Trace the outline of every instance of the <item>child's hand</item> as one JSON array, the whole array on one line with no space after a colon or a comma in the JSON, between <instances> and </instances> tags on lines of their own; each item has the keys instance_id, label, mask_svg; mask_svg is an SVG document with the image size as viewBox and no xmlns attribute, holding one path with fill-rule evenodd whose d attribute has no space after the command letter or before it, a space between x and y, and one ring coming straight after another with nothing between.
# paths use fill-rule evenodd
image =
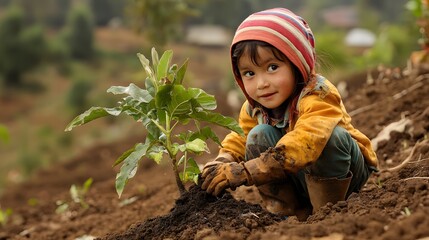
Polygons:
<instances>
[{"instance_id":1,"label":"child's hand","mask_svg":"<svg viewBox=\"0 0 429 240\"><path fill-rule=\"evenodd\" d=\"M201 188L211 194L217 196L227 188L231 188L233 191L237 187L245 184L247 185L251 185L252 180L245 169L243 163L232 162L230 163L223 163L215 164L203 169L202 177L204 180Z\"/></svg>"},{"instance_id":2,"label":"child's hand","mask_svg":"<svg viewBox=\"0 0 429 240\"><path fill-rule=\"evenodd\" d=\"M203 168L203 172L207 169L220 164L232 162L230 159L223 157L217 157L216 159L205 164Z\"/></svg>"}]
</instances>

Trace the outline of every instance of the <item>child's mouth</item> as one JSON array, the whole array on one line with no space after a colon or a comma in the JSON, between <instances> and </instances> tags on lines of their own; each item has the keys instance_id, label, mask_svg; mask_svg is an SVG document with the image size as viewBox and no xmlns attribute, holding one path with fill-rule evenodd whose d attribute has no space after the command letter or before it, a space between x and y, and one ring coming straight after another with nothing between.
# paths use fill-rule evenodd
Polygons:
<instances>
[{"instance_id":1,"label":"child's mouth","mask_svg":"<svg viewBox=\"0 0 429 240\"><path fill-rule=\"evenodd\" d=\"M268 98L274 95L276 93L268 93L266 94L261 95L258 97L263 98Z\"/></svg>"}]
</instances>

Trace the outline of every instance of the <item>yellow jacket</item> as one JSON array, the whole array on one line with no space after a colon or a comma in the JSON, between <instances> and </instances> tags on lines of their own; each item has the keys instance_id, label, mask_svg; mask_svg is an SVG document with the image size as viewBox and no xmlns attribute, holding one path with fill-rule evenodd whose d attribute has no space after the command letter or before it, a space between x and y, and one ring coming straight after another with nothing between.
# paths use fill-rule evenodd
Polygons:
<instances>
[{"instance_id":1,"label":"yellow jacket","mask_svg":"<svg viewBox=\"0 0 429 240\"><path fill-rule=\"evenodd\" d=\"M325 146L333 130L337 125L342 127L348 131L357 143L366 161L370 166L377 167L378 163L376 154L372 148L370 140L362 133L351 125L351 118L346 111L339 93L335 86L323 77L318 76L317 85L312 89L308 90L304 89L297 103L297 108L298 114L295 120L291 121L285 127L286 134L278 141L275 147L282 150L284 154L285 164L285 171L294 173L316 161L319 157ZM242 107L239 116L239 124L245 133L245 137L233 132L229 133L222 142L222 147L219 154L228 158L232 157L234 161L243 161L245 154L245 147L247 135L252 128L258 125L258 118L249 113L249 104L247 100Z\"/></svg>"}]
</instances>

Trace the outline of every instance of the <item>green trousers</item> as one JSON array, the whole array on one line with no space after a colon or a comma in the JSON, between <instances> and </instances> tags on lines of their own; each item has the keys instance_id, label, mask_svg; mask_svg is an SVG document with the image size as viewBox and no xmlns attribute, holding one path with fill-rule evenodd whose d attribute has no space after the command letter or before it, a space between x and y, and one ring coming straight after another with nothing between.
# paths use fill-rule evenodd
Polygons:
<instances>
[{"instance_id":1,"label":"green trousers","mask_svg":"<svg viewBox=\"0 0 429 240\"><path fill-rule=\"evenodd\" d=\"M326 178L345 178L350 170L353 174L347 197L353 192L358 192L366 182L370 175L375 170L367 165L361 152L357 144L348 132L343 127L336 126L333 131L330 138L320 156L313 164L299 171L295 174L287 174L289 179L293 180L297 192L304 197L308 198L308 192L305 180L306 173L316 176ZM271 126L266 124L260 124L253 128L248 135L246 145L246 161L258 157L270 147L274 147L284 134L283 130Z\"/></svg>"}]
</instances>

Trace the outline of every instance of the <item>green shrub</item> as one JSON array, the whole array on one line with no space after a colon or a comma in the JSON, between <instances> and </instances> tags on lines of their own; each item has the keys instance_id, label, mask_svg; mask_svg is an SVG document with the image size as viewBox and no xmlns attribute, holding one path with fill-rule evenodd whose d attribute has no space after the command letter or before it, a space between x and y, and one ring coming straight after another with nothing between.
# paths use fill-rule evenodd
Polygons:
<instances>
[{"instance_id":1,"label":"green shrub","mask_svg":"<svg viewBox=\"0 0 429 240\"><path fill-rule=\"evenodd\" d=\"M93 87L93 83L88 79L85 77L81 76L74 80L74 81L72 86L67 96L67 103L72 109L74 114L79 113L85 110L88 106L88 96L91 91Z\"/></svg>"},{"instance_id":2,"label":"green shrub","mask_svg":"<svg viewBox=\"0 0 429 240\"><path fill-rule=\"evenodd\" d=\"M67 23L65 31L65 40L69 48L70 54L72 58L80 60L87 60L92 58L94 54L94 38L93 34L94 30L93 22L91 13L86 5L82 4L78 4L71 9L68 15Z\"/></svg>"},{"instance_id":3,"label":"green shrub","mask_svg":"<svg viewBox=\"0 0 429 240\"><path fill-rule=\"evenodd\" d=\"M42 62L46 49L46 40L45 40L42 28L39 26L26 27L24 23L24 15L21 8L16 5L13 5L7 9L4 17L0 23L0 74L3 79L4 86L20 86L22 81L21 79L23 74L38 66Z\"/></svg>"}]
</instances>

